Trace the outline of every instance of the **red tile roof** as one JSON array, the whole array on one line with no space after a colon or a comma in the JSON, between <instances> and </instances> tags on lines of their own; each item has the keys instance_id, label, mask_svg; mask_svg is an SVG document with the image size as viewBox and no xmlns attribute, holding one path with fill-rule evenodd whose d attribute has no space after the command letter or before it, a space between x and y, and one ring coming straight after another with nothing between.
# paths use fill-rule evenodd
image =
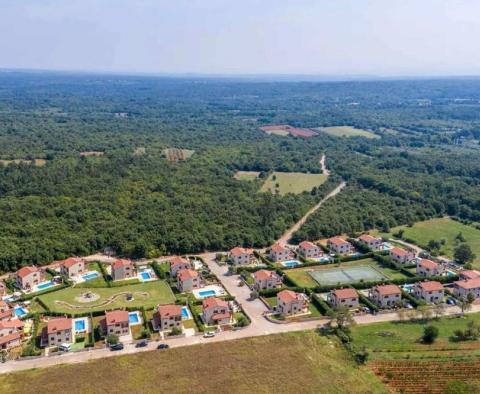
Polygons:
<instances>
[{"instance_id":1,"label":"red tile roof","mask_svg":"<svg viewBox=\"0 0 480 394\"><path fill-rule=\"evenodd\" d=\"M398 256L402 256L403 257L408 255L408 253L407 251L403 249L398 247L393 247L395 248L390 249L390 253L394 254Z\"/></svg>"},{"instance_id":2,"label":"red tile roof","mask_svg":"<svg viewBox=\"0 0 480 394\"><path fill-rule=\"evenodd\" d=\"M60 264L66 268L70 268L75 265L78 264L84 263L84 261L82 258L76 257L71 257L61 261L61 263Z\"/></svg>"},{"instance_id":3,"label":"red tile roof","mask_svg":"<svg viewBox=\"0 0 480 394\"><path fill-rule=\"evenodd\" d=\"M188 259L178 256L174 256L170 261L170 266L171 268L179 265L183 265L187 264L190 265L190 261Z\"/></svg>"},{"instance_id":4,"label":"red tile roof","mask_svg":"<svg viewBox=\"0 0 480 394\"><path fill-rule=\"evenodd\" d=\"M425 281L427 282L422 282L416 283L425 291L440 291L444 289L442 284L440 282L436 281Z\"/></svg>"},{"instance_id":5,"label":"red tile roof","mask_svg":"<svg viewBox=\"0 0 480 394\"><path fill-rule=\"evenodd\" d=\"M346 289L341 289L333 290L332 292L338 300L339 299L357 298L359 297L357 292L353 289L349 288L344 288Z\"/></svg>"},{"instance_id":6,"label":"red tile roof","mask_svg":"<svg viewBox=\"0 0 480 394\"><path fill-rule=\"evenodd\" d=\"M466 290L470 289L479 288L480 288L480 276L479 278L469 279L461 281L458 281L454 282L454 284Z\"/></svg>"},{"instance_id":7,"label":"red tile roof","mask_svg":"<svg viewBox=\"0 0 480 394\"><path fill-rule=\"evenodd\" d=\"M11 334L10 334L0 337L0 345L5 345L9 343L10 342L15 341L21 338L22 334L21 332L15 332Z\"/></svg>"},{"instance_id":8,"label":"red tile roof","mask_svg":"<svg viewBox=\"0 0 480 394\"><path fill-rule=\"evenodd\" d=\"M2 312L0 312L0 320L13 316L13 309L7 309Z\"/></svg>"},{"instance_id":9,"label":"red tile roof","mask_svg":"<svg viewBox=\"0 0 480 394\"><path fill-rule=\"evenodd\" d=\"M12 320L8 320L0 321L0 329L11 328L19 329L23 329L24 325L23 321L22 321L18 319L10 319Z\"/></svg>"},{"instance_id":10,"label":"red tile roof","mask_svg":"<svg viewBox=\"0 0 480 394\"><path fill-rule=\"evenodd\" d=\"M131 260L125 259L117 259L112 265L112 269L114 269L115 270L120 268L123 267L129 266L134 264Z\"/></svg>"},{"instance_id":11,"label":"red tile roof","mask_svg":"<svg viewBox=\"0 0 480 394\"><path fill-rule=\"evenodd\" d=\"M190 269L183 269L178 272L177 277L182 282L188 279L195 278L196 278L199 276L198 272L195 271Z\"/></svg>"},{"instance_id":12,"label":"red tile roof","mask_svg":"<svg viewBox=\"0 0 480 394\"><path fill-rule=\"evenodd\" d=\"M345 244L347 244L349 243L345 240L339 237L333 237L329 239L328 238L328 242L338 246Z\"/></svg>"},{"instance_id":13,"label":"red tile roof","mask_svg":"<svg viewBox=\"0 0 480 394\"><path fill-rule=\"evenodd\" d=\"M427 259L421 259L419 263L418 263L420 267L431 269L436 269L440 266L435 262Z\"/></svg>"},{"instance_id":14,"label":"red tile roof","mask_svg":"<svg viewBox=\"0 0 480 394\"><path fill-rule=\"evenodd\" d=\"M203 299L202 304L203 309L208 309L214 307L227 307L228 309L228 303L225 301L221 299L213 297L210 297Z\"/></svg>"},{"instance_id":15,"label":"red tile roof","mask_svg":"<svg viewBox=\"0 0 480 394\"><path fill-rule=\"evenodd\" d=\"M178 305L172 305L174 304L170 305L162 305L158 306L158 312L160 316L160 317L181 316L182 314L182 307Z\"/></svg>"},{"instance_id":16,"label":"red tile roof","mask_svg":"<svg viewBox=\"0 0 480 394\"><path fill-rule=\"evenodd\" d=\"M257 280L265 280L273 278L275 278L279 279L279 276L273 271L271 271L262 269L257 271L254 274L254 278Z\"/></svg>"},{"instance_id":17,"label":"red tile roof","mask_svg":"<svg viewBox=\"0 0 480 394\"><path fill-rule=\"evenodd\" d=\"M119 323L128 323L129 321L129 316L127 311L119 310L115 310L117 311L112 311L106 312L105 317L106 315L106 322L107 326L113 325Z\"/></svg>"},{"instance_id":18,"label":"red tile roof","mask_svg":"<svg viewBox=\"0 0 480 394\"><path fill-rule=\"evenodd\" d=\"M70 330L72 329L72 319L68 318L55 318L50 320L49 320L47 324L47 334L51 334L55 333L59 331Z\"/></svg>"},{"instance_id":19,"label":"red tile roof","mask_svg":"<svg viewBox=\"0 0 480 394\"><path fill-rule=\"evenodd\" d=\"M236 247L232 249L231 248L230 254L234 256L238 256L244 254L249 254L249 255L253 254L253 249L249 249L241 247Z\"/></svg>"},{"instance_id":20,"label":"red tile roof","mask_svg":"<svg viewBox=\"0 0 480 394\"><path fill-rule=\"evenodd\" d=\"M278 242L271 247L271 251L275 252L279 252L288 251L288 249L280 244Z\"/></svg>"},{"instance_id":21,"label":"red tile roof","mask_svg":"<svg viewBox=\"0 0 480 394\"><path fill-rule=\"evenodd\" d=\"M463 270L459 273L460 277L467 279L474 279L480 277L480 272L475 270Z\"/></svg>"},{"instance_id":22,"label":"red tile roof","mask_svg":"<svg viewBox=\"0 0 480 394\"><path fill-rule=\"evenodd\" d=\"M278 293L277 294L277 298L285 303L291 303L291 302L299 300L301 298L301 294L295 292L290 290L283 290Z\"/></svg>"},{"instance_id":23,"label":"red tile roof","mask_svg":"<svg viewBox=\"0 0 480 394\"><path fill-rule=\"evenodd\" d=\"M375 287L375 288L378 292L380 295L384 296L388 295L401 294L401 290L398 286L391 284L387 285L380 285Z\"/></svg>"},{"instance_id":24,"label":"red tile roof","mask_svg":"<svg viewBox=\"0 0 480 394\"><path fill-rule=\"evenodd\" d=\"M300 248L309 250L310 249L315 249L319 247L315 245L315 244L309 241L302 241L299 245Z\"/></svg>"},{"instance_id":25,"label":"red tile roof","mask_svg":"<svg viewBox=\"0 0 480 394\"><path fill-rule=\"evenodd\" d=\"M380 239L372 236L368 234L361 234L358 239L365 242L380 241Z\"/></svg>"},{"instance_id":26,"label":"red tile roof","mask_svg":"<svg viewBox=\"0 0 480 394\"><path fill-rule=\"evenodd\" d=\"M15 274L22 278L26 277L27 276L32 273L34 273L39 271L39 268L38 268L34 266L29 266L19 269Z\"/></svg>"},{"instance_id":27,"label":"red tile roof","mask_svg":"<svg viewBox=\"0 0 480 394\"><path fill-rule=\"evenodd\" d=\"M230 318L231 314L228 310L227 312L223 313L220 313L212 315L212 320L216 321L221 320L228 318Z\"/></svg>"}]
</instances>

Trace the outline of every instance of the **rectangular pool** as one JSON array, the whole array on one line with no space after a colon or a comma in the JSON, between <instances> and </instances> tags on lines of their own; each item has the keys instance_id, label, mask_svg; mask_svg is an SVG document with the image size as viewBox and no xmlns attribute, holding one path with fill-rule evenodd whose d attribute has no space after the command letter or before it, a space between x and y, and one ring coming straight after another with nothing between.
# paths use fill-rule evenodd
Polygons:
<instances>
[{"instance_id":1,"label":"rectangular pool","mask_svg":"<svg viewBox=\"0 0 480 394\"><path fill-rule=\"evenodd\" d=\"M182 320L186 320L190 319L190 315L188 309L189 308L185 306L183 307L182 308Z\"/></svg>"},{"instance_id":2,"label":"rectangular pool","mask_svg":"<svg viewBox=\"0 0 480 394\"><path fill-rule=\"evenodd\" d=\"M17 317L21 317L26 315L27 313L27 311L22 307L15 307L14 312Z\"/></svg>"},{"instance_id":3,"label":"rectangular pool","mask_svg":"<svg viewBox=\"0 0 480 394\"><path fill-rule=\"evenodd\" d=\"M291 260L289 261L280 262L282 263L280 264L287 268L293 268L298 266L302 263L296 260Z\"/></svg>"},{"instance_id":4,"label":"rectangular pool","mask_svg":"<svg viewBox=\"0 0 480 394\"><path fill-rule=\"evenodd\" d=\"M43 290L51 287L55 285L54 284L53 281L47 281L49 282L44 282L38 285L37 284L37 289L39 290Z\"/></svg>"},{"instance_id":5,"label":"rectangular pool","mask_svg":"<svg viewBox=\"0 0 480 394\"><path fill-rule=\"evenodd\" d=\"M141 272L140 274L142 279L145 280L150 280L151 278L151 276L149 272L143 271L145 272Z\"/></svg>"},{"instance_id":6,"label":"rectangular pool","mask_svg":"<svg viewBox=\"0 0 480 394\"><path fill-rule=\"evenodd\" d=\"M76 320L75 323L75 331L80 332L82 332L86 330L86 324L85 320Z\"/></svg>"},{"instance_id":7,"label":"rectangular pool","mask_svg":"<svg viewBox=\"0 0 480 394\"><path fill-rule=\"evenodd\" d=\"M129 323L132 324L139 324L140 320L139 316L137 312L131 312L133 313L129 313Z\"/></svg>"},{"instance_id":8,"label":"rectangular pool","mask_svg":"<svg viewBox=\"0 0 480 394\"><path fill-rule=\"evenodd\" d=\"M202 290L204 291L199 291L199 293L198 293L200 297L209 297L217 295L215 294L217 293L213 290Z\"/></svg>"},{"instance_id":9,"label":"rectangular pool","mask_svg":"<svg viewBox=\"0 0 480 394\"><path fill-rule=\"evenodd\" d=\"M82 278L86 281L88 281L99 277L99 273L97 272L92 272L82 275Z\"/></svg>"}]
</instances>

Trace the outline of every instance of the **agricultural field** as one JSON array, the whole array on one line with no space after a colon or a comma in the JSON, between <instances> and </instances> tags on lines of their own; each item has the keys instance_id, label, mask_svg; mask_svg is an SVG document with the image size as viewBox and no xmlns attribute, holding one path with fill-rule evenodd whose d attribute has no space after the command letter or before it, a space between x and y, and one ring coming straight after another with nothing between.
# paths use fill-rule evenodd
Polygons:
<instances>
[{"instance_id":1,"label":"agricultural field","mask_svg":"<svg viewBox=\"0 0 480 394\"><path fill-rule=\"evenodd\" d=\"M288 193L298 194L303 192L312 190L314 186L319 186L325 182L327 178L327 176L323 174L314 174L290 172L291 173L277 172L273 172L265 181L261 189L262 192L270 192L274 193L278 191L280 195L284 195Z\"/></svg>"},{"instance_id":2,"label":"agricultural field","mask_svg":"<svg viewBox=\"0 0 480 394\"><path fill-rule=\"evenodd\" d=\"M79 313L93 311L102 311L108 309L112 309L128 307L154 307L159 304L165 304L174 302L175 298L172 291L165 281L154 281L150 282L114 287L97 288L97 287L68 288L40 296L39 298L51 311L63 313ZM89 300L84 298L85 293L93 293ZM127 300L127 295L133 295L133 300Z\"/></svg>"},{"instance_id":3,"label":"agricultural field","mask_svg":"<svg viewBox=\"0 0 480 394\"><path fill-rule=\"evenodd\" d=\"M184 161L188 159L194 154L193 150L180 149L176 148L168 148L163 150L163 152L165 156L169 162L173 162Z\"/></svg>"},{"instance_id":4,"label":"agricultural field","mask_svg":"<svg viewBox=\"0 0 480 394\"><path fill-rule=\"evenodd\" d=\"M116 357L112 357L80 364L58 366L47 369L39 369L1 375L0 382L3 391L11 393L30 393L34 381L36 393L64 392L75 393L98 392L99 388L104 388L105 392L168 392L185 393L194 391L200 393L243 393L253 391L260 393L288 393L297 392L301 386L302 393L348 393L355 387L355 393L388 393L387 389L368 368L356 366L350 357L336 339L329 339L311 331L258 337L177 348L166 351L152 351ZM212 371L228 371L228 373L212 373Z\"/></svg>"},{"instance_id":5,"label":"agricultural field","mask_svg":"<svg viewBox=\"0 0 480 394\"><path fill-rule=\"evenodd\" d=\"M472 226L466 225L446 217L444 218L438 218L416 223L411 227L405 226L398 227L391 229L391 233L385 236L391 236L396 233L402 228L404 231L403 238L413 240L419 246L423 248L427 245L430 240L440 241L445 239L445 243L440 250L440 254L452 258L457 243L456 238L460 232L477 257L474 263L475 268L480 269L480 231Z\"/></svg>"},{"instance_id":6,"label":"agricultural field","mask_svg":"<svg viewBox=\"0 0 480 394\"><path fill-rule=\"evenodd\" d=\"M252 181L259 178L260 172L256 171L237 171L234 176L235 179L243 181Z\"/></svg>"},{"instance_id":7,"label":"agricultural field","mask_svg":"<svg viewBox=\"0 0 480 394\"><path fill-rule=\"evenodd\" d=\"M330 264L286 270L285 275L296 282L298 286L312 288L321 285L332 285L331 281L327 282L318 282L312 277L311 273L316 272L322 273L322 271L330 272L340 268L352 268L371 267L374 271L371 272L378 272L380 280L381 275L388 279L404 279L405 275L400 272L393 269L381 266L376 260L370 258L337 264ZM369 281L368 276L363 280ZM345 283L354 283L350 281ZM321 275L317 275L317 277L321 277Z\"/></svg>"},{"instance_id":8,"label":"agricultural field","mask_svg":"<svg viewBox=\"0 0 480 394\"><path fill-rule=\"evenodd\" d=\"M362 129L355 128L351 126L334 126L332 127L320 127L315 129L329 134L338 137L363 137L372 139L380 137L370 131Z\"/></svg>"},{"instance_id":9,"label":"agricultural field","mask_svg":"<svg viewBox=\"0 0 480 394\"><path fill-rule=\"evenodd\" d=\"M6 166L13 163L16 164L32 164L32 163L37 167L41 167L45 165L47 161L44 159L37 159L29 160L19 159L15 159L13 160L0 160L0 165L2 165Z\"/></svg>"},{"instance_id":10,"label":"agricultural field","mask_svg":"<svg viewBox=\"0 0 480 394\"><path fill-rule=\"evenodd\" d=\"M84 152L80 152L80 156L83 157L100 157L105 155L105 152L101 151L82 151Z\"/></svg>"},{"instance_id":11,"label":"agricultural field","mask_svg":"<svg viewBox=\"0 0 480 394\"><path fill-rule=\"evenodd\" d=\"M289 125L274 125L270 126L263 126L259 128L267 134L272 134L280 136L286 136L291 135L297 137L302 137L306 138L311 137L318 135L318 132L312 129L305 128L301 128L293 127Z\"/></svg>"}]
</instances>

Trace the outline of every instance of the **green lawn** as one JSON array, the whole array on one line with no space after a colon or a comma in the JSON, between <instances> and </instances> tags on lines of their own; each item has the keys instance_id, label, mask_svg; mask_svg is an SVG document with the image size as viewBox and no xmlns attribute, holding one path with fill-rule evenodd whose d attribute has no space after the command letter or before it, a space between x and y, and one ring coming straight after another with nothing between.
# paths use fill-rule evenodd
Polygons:
<instances>
[{"instance_id":1,"label":"green lawn","mask_svg":"<svg viewBox=\"0 0 480 394\"><path fill-rule=\"evenodd\" d=\"M438 218L416 223L413 227L403 226L392 229L390 235L396 233L400 229L404 230L403 238L414 240L419 246L424 247L431 240L440 241L443 239L447 242L441 247L440 254L452 258L453 254L456 245L456 237L460 232L465 237L466 243L470 246L477 257L474 263L475 267L480 269L480 231L472 226L466 225L448 218Z\"/></svg>"},{"instance_id":2,"label":"green lawn","mask_svg":"<svg viewBox=\"0 0 480 394\"><path fill-rule=\"evenodd\" d=\"M104 278L102 274L102 272L99 266L99 263L93 262L95 263L90 263L88 266L88 270L95 271L97 271L100 275L99 277L82 283L77 284L75 287L106 287L107 283Z\"/></svg>"},{"instance_id":3,"label":"green lawn","mask_svg":"<svg viewBox=\"0 0 480 394\"><path fill-rule=\"evenodd\" d=\"M250 181L254 180L258 178L260 174L260 172L254 171L237 171L234 176L235 179L240 180L246 181Z\"/></svg>"},{"instance_id":4,"label":"green lawn","mask_svg":"<svg viewBox=\"0 0 480 394\"><path fill-rule=\"evenodd\" d=\"M271 191L273 194L277 189L280 195L284 195L290 193L298 194L303 192L312 190L316 186L323 184L326 180L328 176L321 174L295 173L295 172L288 173L278 172L274 172L267 178L262 186L261 191L266 192Z\"/></svg>"},{"instance_id":5,"label":"green lawn","mask_svg":"<svg viewBox=\"0 0 480 394\"><path fill-rule=\"evenodd\" d=\"M360 348L365 346L370 355L370 359L413 358L423 358L458 357L480 355L480 341L452 342L448 339L453 333L455 329L465 329L468 321L473 320L480 325L480 314L467 314L465 318L447 317L430 320L426 324L436 326L439 330L439 336L435 343L431 345L422 344L419 340L422 335L425 322L389 322L352 326L351 331L354 345Z\"/></svg>"},{"instance_id":6,"label":"green lawn","mask_svg":"<svg viewBox=\"0 0 480 394\"><path fill-rule=\"evenodd\" d=\"M171 289L165 281L154 281L150 282L111 288L69 288L47 294L39 297L48 307L52 311L64 313L80 313L92 311L102 311L107 309L111 309L127 307L138 307L143 306L147 308L154 307L159 304L165 304L174 302L175 298ZM83 303L76 300L76 297L87 292L91 292L101 297L88 303ZM126 300L125 293L133 294L134 299L130 301ZM109 298L114 298L106 305ZM118 295L115 299L115 295Z\"/></svg>"},{"instance_id":7,"label":"green lawn","mask_svg":"<svg viewBox=\"0 0 480 394\"><path fill-rule=\"evenodd\" d=\"M369 131L352 127L353 126L335 126L331 127L320 127L315 129L321 131L334 136L341 137L351 137L358 136L368 138L380 138L377 135Z\"/></svg>"}]
</instances>

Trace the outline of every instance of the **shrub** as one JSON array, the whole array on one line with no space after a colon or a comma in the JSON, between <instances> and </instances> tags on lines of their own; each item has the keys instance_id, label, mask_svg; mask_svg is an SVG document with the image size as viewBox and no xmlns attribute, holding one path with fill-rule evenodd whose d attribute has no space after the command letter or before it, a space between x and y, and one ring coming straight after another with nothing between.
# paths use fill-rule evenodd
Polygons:
<instances>
[{"instance_id":1,"label":"shrub","mask_svg":"<svg viewBox=\"0 0 480 394\"><path fill-rule=\"evenodd\" d=\"M113 334L109 334L107 337L107 342L109 345L113 345L118 344L119 340L119 337L117 335Z\"/></svg>"},{"instance_id":2,"label":"shrub","mask_svg":"<svg viewBox=\"0 0 480 394\"><path fill-rule=\"evenodd\" d=\"M437 337L438 337L439 331L437 327L430 325L424 327L424 333L423 331L422 341L427 344L433 344Z\"/></svg>"}]
</instances>

